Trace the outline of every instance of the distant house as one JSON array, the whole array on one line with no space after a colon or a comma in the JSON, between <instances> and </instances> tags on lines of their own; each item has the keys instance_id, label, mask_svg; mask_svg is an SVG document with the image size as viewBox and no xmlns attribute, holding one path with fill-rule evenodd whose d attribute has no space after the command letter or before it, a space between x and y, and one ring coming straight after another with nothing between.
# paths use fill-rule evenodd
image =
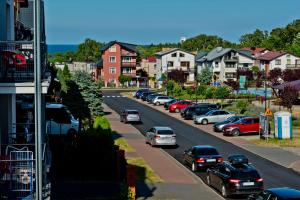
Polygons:
<instances>
[{"instance_id":1,"label":"distant house","mask_svg":"<svg viewBox=\"0 0 300 200\"><path fill-rule=\"evenodd\" d=\"M275 68L280 68L281 70L290 69L300 69L300 58L291 54L283 52L270 51L258 57L257 58L260 64L259 66L261 70L266 70L267 73Z\"/></svg>"},{"instance_id":2,"label":"distant house","mask_svg":"<svg viewBox=\"0 0 300 200\"><path fill-rule=\"evenodd\" d=\"M250 47L246 47L241 49L242 51L246 51L250 52L253 57L256 58L257 58L262 55L270 51L271 50L266 48ZM257 66L259 66L260 65L259 60L255 59L254 65Z\"/></svg>"},{"instance_id":3,"label":"distant house","mask_svg":"<svg viewBox=\"0 0 300 200\"><path fill-rule=\"evenodd\" d=\"M116 41L111 41L102 48L101 49L102 55L102 59L96 64L97 68L95 76L96 76L96 79L102 79L106 87L109 86L119 86L120 84L118 79L121 74L124 75L133 77L135 84L136 80L137 54L136 45L132 44L124 43Z\"/></svg>"},{"instance_id":4,"label":"distant house","mask_svg":"<svg viewBox=\"0 0 300 200\"><path fill-rule=\"evenodd\" d=\"M175 48L159 52L155 54L156 58L156 80L158 80L161 78L162 74L166 74L172 71L173 70L180 70L184 71L186 78L186 84L190 84L194 82L195 78L194 76L195 70L195 55L186 51L182 50L178 48Z\"/></svg>"},{"instance_id":5,"label":"distant house","mask_svg":"<svg viewBox=\"0 0 300 200\"><path fill-rule=\"evenodd\" d=\"M228 79L236 80L236 73L238 68L247 68L251 69L253 65L255 60L252 56L250 52L246 51L242 51L230 48L228 48L216 47L216 48L206 54L204 53L196 55L198 59L196 60L197 66L197 73L201 73L201 70L205 67L207 67L212 70L213 74L217 81L222 82L230 80Z\"/></svg>"},{"instance_id":6,"label":"distant house","mask_svg":"<svg viewBox=\"0 0 300 200\"><path fill-rule=\"evenodd\" d=\"M146 72L148 76L148 85L152 87L154 87L154 81L152 79L156 77L156 57L154 56L149 56L151 57L143 58L140 64L140 67L137 67L137 71L142 70Z\"/></svg>"}]
</instances>

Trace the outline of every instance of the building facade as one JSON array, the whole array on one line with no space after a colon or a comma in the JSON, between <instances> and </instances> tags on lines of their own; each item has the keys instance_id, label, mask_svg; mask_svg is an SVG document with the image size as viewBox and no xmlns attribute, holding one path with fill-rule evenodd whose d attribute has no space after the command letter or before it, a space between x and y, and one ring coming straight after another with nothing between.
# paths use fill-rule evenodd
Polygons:
<instances>
[{"instance_id":1,"label":"building facade","mask_svg":"<svg viewBox=\"0 0 300 200\"><path fill-rule=\"evenodd\" d=\"M111 86L120 86L119 79L120 75L124 75L132 77L133 79L137 79L136 78L137 56L136 45L118 42L119 41L111 41L101 49L102 57L101 61L97 63L97 67L96 76L97 79L102 79L106 87Z\"/></svg>"},{"instance_id":2,"label":"building facade","mask_svg":"<svg viewBox=\"0 0 300 200\"><path fill-rule=\"evenodd\" d=\"M143 58L141 62L139 67L137 67L137 71L141 70L147 73L148 85L153 88L154 87L155 87L156 68L156 57L152 56L151 57Z\"/></svg>"},{"instance_id":3,"label":"building facade","mask_svg":"<svg viewBox=\"0 0 300 200\"><path fill-rule=\"evenodd\" d=\"M195 80L195 55L192 53L187 52L178 48L173 48L175 49L171 49L164 51L159 52L155 54L156 58L156 80L160 80L163 74L168 75L166 74L170 72L173 70L180 70L184 71L186 78L186 84L193 84ZM161 83L159 83L158 87L160 87Z\"/></svg>"}]
</instances>

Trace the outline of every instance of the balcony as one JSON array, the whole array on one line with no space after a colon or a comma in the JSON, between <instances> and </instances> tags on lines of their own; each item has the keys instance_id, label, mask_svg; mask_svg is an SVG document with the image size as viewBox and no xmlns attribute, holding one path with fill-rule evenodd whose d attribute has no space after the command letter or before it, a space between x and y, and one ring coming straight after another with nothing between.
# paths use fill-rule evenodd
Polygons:
<instances>
[{"instance_id":1,"label":"balcony","mask_svg":"<svg viewBox=\"0 0 300 200\"><path fill-rule=\"evenodd\" d=\"M234 57L224 57L224 62L236 62L234 63L238 62L238 57L236 56L232 56Z\"/></svg>"},{"instance_id":2,"label":"balcony","mask_svg":"<svg viewBox=\"0 0 300 200\"><path fill-rule=\"evenodd\" d=\"M5 41L0 41L0 82L5 83L29 82L34 82L34 60L33 53L34 55L33 46L33 42ZM42 81L48 78L46 74L47 67L46 50L46 45L42 43L41 48L42 53L41 58L42 65L41 66Z\"/></svg>"},{"instance_id":3,"label":"balcony","mask_svg":"<svg viewBox=\"0 0 300 200\"><path fill-rule=\"evenodd\" d=\"M137 65L137 63L135 62L122 62L121 65L123 67L136 67Z\"/></svg>"},{"instance_id":4,"label":"balcony","mask_svg":"<svg viewBox=\"0 0 300 200\"><path fill-rule=\"evenodd\" d=\"M287 64L286 67L288 69L300 69L300 64Z\"/></svg>"}]
</instances>

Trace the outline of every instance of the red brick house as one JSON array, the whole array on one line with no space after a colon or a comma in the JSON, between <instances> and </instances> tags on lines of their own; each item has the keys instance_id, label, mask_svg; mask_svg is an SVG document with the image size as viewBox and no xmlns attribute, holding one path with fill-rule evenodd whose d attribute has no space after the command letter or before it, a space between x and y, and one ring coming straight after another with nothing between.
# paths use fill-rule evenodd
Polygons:
<instances>
[{"instance_id":1,"label":"red brick house","mask_svg":"<svg viewBox=\"0 0 300 200\"><path fill-rule=\"evenodd\" d=\"M136 78L137 55L136 45L115 41L111 41L102 48L101 47L102 58L97 64L96 79L101 79L104 81L105 87L110 86L120 86L118 79L121 74L135 78Z\"/></svg>"}]
</instances>

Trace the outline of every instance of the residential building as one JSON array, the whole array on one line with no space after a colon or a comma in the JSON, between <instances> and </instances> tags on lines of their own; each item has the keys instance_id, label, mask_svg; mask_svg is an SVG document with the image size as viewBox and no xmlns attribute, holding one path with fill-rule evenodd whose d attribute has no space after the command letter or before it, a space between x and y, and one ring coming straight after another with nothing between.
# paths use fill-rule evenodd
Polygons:
<instances>
[{"instance_id":1,"label":"residential building","mask_svg":"<svg viewBox=\"0 0 300 200\"><path fill-rule=\"evenodd\" d=\"M166 74L172 71L173 70L180 70L184 71L187 85L192 84L194 83L195 79L194 72L195 74L195 55L192 53L183 50L178 48L175 48L171 49L167 49L169 50L159 52L155 54L156 58L156 80L160 80L162 74ZM162 83L159 83L159 88L161 84Z\"/></svg>"},{"instance_id":2,"label":"residential building","mask_svg":"<svg viewBox=\"0 0 300 200\"><path fill-rule=\"evenodd\" d=\"M241 51L230 48L228 48L216 47L216 48L206 54L204 53L196 55L198 59L196 60L197 66L197 72L201 74L201 70L205 67L207 67L212 70L214 78L217 82L222 82L230 80L228 79L236 80L236 73L238 68L247 68L251 69L253 65L255 60L250 53L250 52Z\"/></svg>"},{"instance_id":3,"label":"residential building","mask_svg":"<svg viewBox=\"0 0 300 200\"><path fill-rule=\"evenodd\" d=\"M262 55L270 51L270 50L266 48L250 47L246 47L241 49L242 51L246 51L250 52L253 57L256 58L257 58ZM254 64L255 66L259 66L260 64L259 60L257 59L255 59Z\"/></svg>"},{"instance_id":4,"label":"residential building","mask_svg":"<svg viewBox=\"0 0 300 200\"><path fill-rule=\"evenodd\" d=\"M290 69L300 69L300 57L287 53L283 52L270 51L258 57L257 58L260 64L260 66L259 64L260 70L266 70L267 73L275 68L280 68L281 70Z\"/></svg>"},{"instance_id":5,"label":"residential building","mask_svg":"<svg viewBox=\"0 0 300 200\"><path fill-rule=\"evenodd\" d=\"M118 78L121 74L124 75L133 77L133 82L130 84L138 84L136 75L137 59L137 54L136 45L115 41L111 41L102 48L101 47L102 58L97 64L96 79L103 79L105 86L120 86Z\"/></svg>"},{"instance_id":6,"label":"residential building","mask_svg":"<svg viewBox=\"0 0 300 200\"><path fill-rule=\"evenodd\" d=\"M142 60L139 67L137 67L137 71L142 70L146 72L148 76L148 85L151 87L155 87L155 82L154 80L156 76L156 57L154 56L149 56L151 57L143 58Z\"/></svg>"},{"instance_id":7,"label":"residential building","mask_svg":"<svg viewBox=\"0 0 300 200\"><path fill-rule=\"evenodd\" d=\"M1 0L0 3L0 111L0 163L3 158L8 162L12 169L18 168L19 170L11 170L8 172L1 172L0 181L0 197L8 195L13 199L25 199L32 195L34 176L33 178L35 162L33 161L35 153L34 147L34 114L32 110L34 95L34 51L32 37L33 39L33 0ZM42 76L42 100L44 106L45 104L45 94L47 94L50 82L50 78L47 69L44 21L44 10L42 1L41 17L41 56L41 63L40 67ZM43 176L50 165L46 165L49 160L44 157L43 164ZM17 177L21 180L32 181L29 188L29 182L25 183L21 181L18 184L15 179L11 179L8 177ZM49 151L43 139L43 156ZM42 127L46 126L43 119L43 105L42 108ZM42 135L44 135L46 130L42 130ZM47 184L45 179L43 183ZM31 100L31 104L27 102ZM1 193L3 190L5 194Z\"/></svg>"}]
</instances>

